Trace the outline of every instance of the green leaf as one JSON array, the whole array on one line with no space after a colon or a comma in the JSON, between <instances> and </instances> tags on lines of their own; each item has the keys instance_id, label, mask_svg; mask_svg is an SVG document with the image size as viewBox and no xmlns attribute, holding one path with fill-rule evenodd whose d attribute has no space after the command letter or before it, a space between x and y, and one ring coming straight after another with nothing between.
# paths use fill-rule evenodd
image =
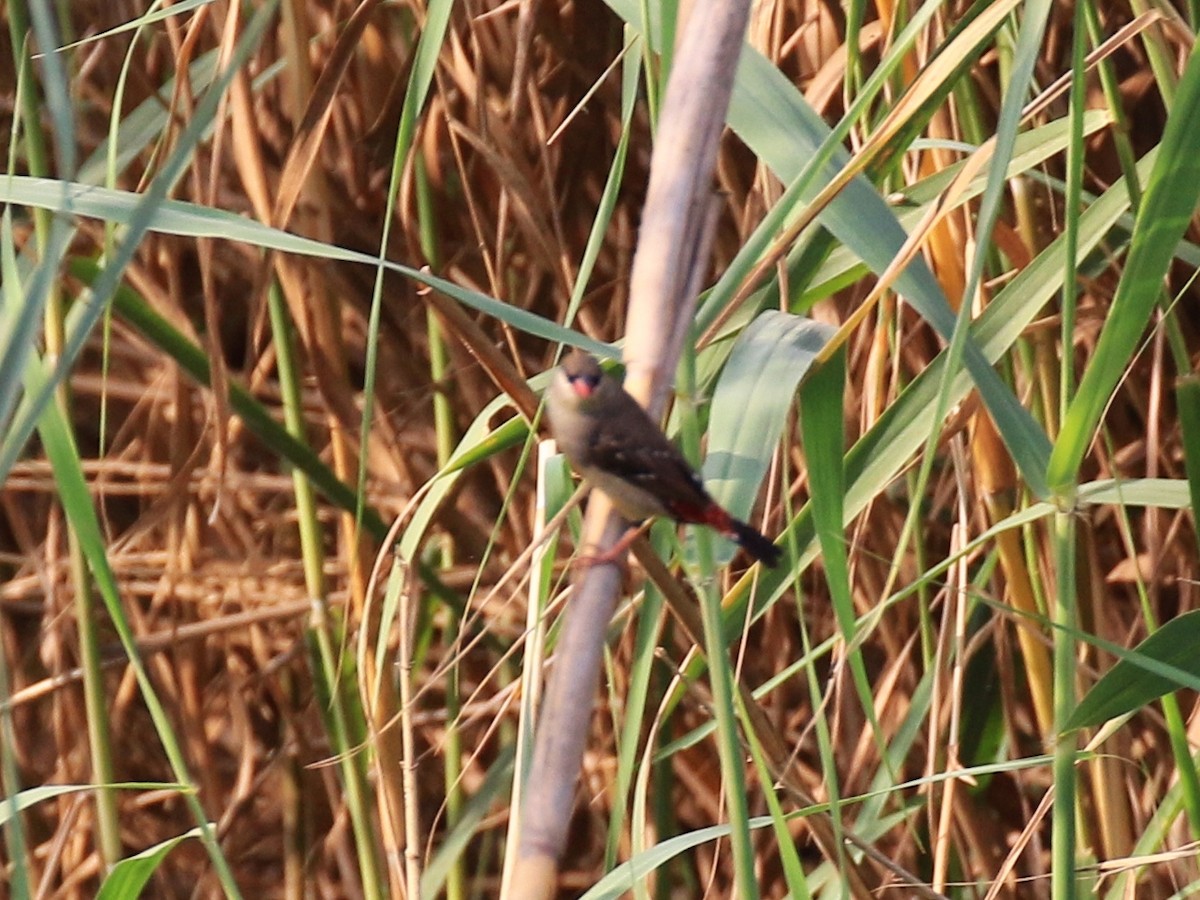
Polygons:
<instances>
[{"instance_id":1,"label":"green leaf","mask_svg":"<svg viewBox=\"0 0 1200 900\"><path fill-rule=\"evenodd\" d=\"M189 839L199 839L202 835L202 831L198 826L181 835L169 839L140 852L117 863L106 878L97 895L97 900L132 900L140 895L146 884L166 855L180 843ZM215 825L210 823L209 827L215 829Z\"/></svg>"},{"instance_id":2,"label":"green leaf","mask_svg":"<svg viewBox=\"0 0 1200 900\"><path fill-rule=\"evenodd\" d=\"M1140 478L1124 480L1105 479L1081 485L1078 491L1077 500L1081 505L1117 504L1127 506L1148 507L1168 509L1186 509L1192 504L1188 483L1182 480L1161 478Z\"/></svg>"},{"instance_id":3,"label":"green leaf","mask_svg":"<svg viewBox=\"0 0 1200 900\"><path fill-rule=\"evenodd\" d=\"M835 330L830 326L800 316L769 310L749 325L741 335L720 374L713 397L709 421L708 451L703 467L704 483L716 501L741 520L749 517L769 465L789 417L798 384ZM721 556L728 559L734 548L728 541Z\"/></svg>"},{"instance_id":4,"label":"green leaf","mask_svg":"<svg viewBox=\"0 0 1200 900\"><path fill-rule=\"evenodd\" d=\"M837 619L847 642L853 639L855 618L844 529L845 515L844 423L843 408L845 373L845 349L841 348L833 358L816 372L802 390L800 423L815 527L823 558L825 574Z\"/></svg>"},{"instance_id":5,"label":"green leaf","mask_svg":"<svg viewBox=\"0 0 1200 900\"><path fill-rule=\"evenodd\" d=\"M1089 691L1066 722L1065 730L1099 725L1111 719L1135 710L1172 691L1185 687L1196 689L1200 674L1200 655L1195 651L1200 642L1200 609L1177 617L1164 625L1110 669Z\"/></svg>"},{"instance_id":6,"label":"green leaf","mask_svg":"<svg viewBox=\"0 0 1200 900\"><path fill-rule=\"evenodd\" d=\"M706 486L716 500L740 519L748 515L787 421L798 384L836 329L801 316L769 310L760 316L742 333L721 373L714 392L710 414L708 452L702 469Z\"/></svg>"},{"instance_id":7,"label":"green leaf","mask_svg":"<svg viewBox=\"0 0 1200 900\"><path fill-rule=\"evenodd\" d=\"M683 852L708 842L729 836L731 830L729 825L716 825L695 830L663 841L638 854L609 873L584 894L581 900L615 900L626 895L642 880ZM749 825L751 829L765 828L773 824L770 815L750 819Z\"/></svg>"}]
</instances>

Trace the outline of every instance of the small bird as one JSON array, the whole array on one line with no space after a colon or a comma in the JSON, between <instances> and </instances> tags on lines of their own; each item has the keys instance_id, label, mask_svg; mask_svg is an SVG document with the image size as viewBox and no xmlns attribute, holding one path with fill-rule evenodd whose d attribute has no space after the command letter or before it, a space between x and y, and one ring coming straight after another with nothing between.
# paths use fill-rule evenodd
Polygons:
<instances>
[{"instance_id":1,"label":"small bird","mask_svg":"<svg viewBox=\"0 0 1200 900\"><path fill-rule=\"evenodd\" d=\"M546 398L551 430L559 446L581 476L607 495L623 518L634 523L655 516L667 516L679 522L708 525L740 545L746 552L769 567L777 566L782 550L754 528L730 515L713 500L690 465L636 400L602 370L595 357L577 349L568 355L555 373Z\"/></svg>"}]
</instances>

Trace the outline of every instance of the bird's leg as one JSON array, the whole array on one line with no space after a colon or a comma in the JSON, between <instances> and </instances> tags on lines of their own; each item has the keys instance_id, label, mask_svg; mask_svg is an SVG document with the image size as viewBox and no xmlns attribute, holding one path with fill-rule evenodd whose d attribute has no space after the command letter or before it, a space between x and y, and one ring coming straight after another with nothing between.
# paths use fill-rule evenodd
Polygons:
<instances>
[{"instance_id":1,"label":"bird's leg","mask_svg":"<svg viewBox=\"0 0 1200 900\"><path fill-rule=\"evenodd\" d=\"M576 563L583 566L591 566L618 562L620 558L629 548L637 537L648 528L649 521L629 527L619 540L606 550L600 553L585 553L576 558Z\"/></svg>"}]
</instances>

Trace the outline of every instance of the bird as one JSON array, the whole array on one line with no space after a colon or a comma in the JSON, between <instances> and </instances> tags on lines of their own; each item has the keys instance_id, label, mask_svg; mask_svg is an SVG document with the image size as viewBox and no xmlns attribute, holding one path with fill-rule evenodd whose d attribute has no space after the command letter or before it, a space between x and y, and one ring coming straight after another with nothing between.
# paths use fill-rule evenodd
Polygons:
<instances>
[{"instance_id":1,"label":"bird","mask_svg":"<svg viewBox=\"0 0 1200 900\"><path fill-rule=\"evenodd\" d=\"M779 563L782 549L754 528L732 516L709 495L696 472L639 403L617 381L605 373L594 355L575 349L566 356L554 374L545 399L551 432L559 447L582 478L606 494L619 514L631 524L663 515L680 523L707 525L739 544L751 557L772 568ZM612 561L606 556L596 561Z\"/></svg>"}]
</instances>

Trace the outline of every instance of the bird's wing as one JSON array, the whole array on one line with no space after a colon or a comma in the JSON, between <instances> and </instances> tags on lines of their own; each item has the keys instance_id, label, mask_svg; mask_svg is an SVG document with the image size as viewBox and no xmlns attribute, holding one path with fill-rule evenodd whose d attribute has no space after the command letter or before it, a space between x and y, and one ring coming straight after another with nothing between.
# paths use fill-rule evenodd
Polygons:
<instances>
[{"instance_id":1,"label":"bird's wing","mask_svg":"<svg viewBox=\"0 0 1200 900\"><path fill-rule=\"evenodd\" d=\"M662 433L640 406L632 403L633 409L622 410L622 414L602 423L596 429L589 451L589 464L606 471L655 496L672 515L685 521L696 521L695 516L712 502L701 482L681 454ZM640 419L635 425L628 420L635 415ZM638 435L636 440L629 440L631 431Z\"/></svg>"}]
</instances>

